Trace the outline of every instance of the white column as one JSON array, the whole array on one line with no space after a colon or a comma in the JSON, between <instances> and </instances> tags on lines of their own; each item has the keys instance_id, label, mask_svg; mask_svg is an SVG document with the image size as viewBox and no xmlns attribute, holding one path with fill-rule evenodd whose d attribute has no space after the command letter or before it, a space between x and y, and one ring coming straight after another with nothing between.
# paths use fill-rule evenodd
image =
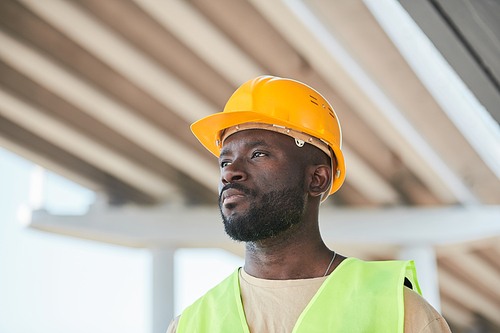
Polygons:
<instances>
[{"instance_id":1,"label":"white column","mask_svg":"<svg viewBox=\"0 0 500 333\"><path fill-rule=\"evenodd\" d=\"M410 246L402 248L399 254L399 260L414 260L416 265L418 281L423 295L426 300L440 313L440 300L436 254L433 247L429 245L422 245L420 246Z\"/></svg>"},{"instance_id":2,"label":"white column","mask_svg":"<svg viewBox=\"0 0 500 333\"><path fill-rule=\"evenodd\" d=\"M38 210L43 208L44 202L45 173L45 169L38 165L34 165L30 175L29 203L32 210Z\"/></svg>"},{"instance_id":3,"label":"white column","mask_svg":"<svg viewBox=\"0 0 500 333\"><path fill-rule=\"evenodd\" d=\"M170 322L173 318L174 312L174 258L175 248L155 248L150 250L151 254L150 269L150 281L149 312L149 327L148 331L152 333L165 333Z\"/></svg>"}]
</instances>

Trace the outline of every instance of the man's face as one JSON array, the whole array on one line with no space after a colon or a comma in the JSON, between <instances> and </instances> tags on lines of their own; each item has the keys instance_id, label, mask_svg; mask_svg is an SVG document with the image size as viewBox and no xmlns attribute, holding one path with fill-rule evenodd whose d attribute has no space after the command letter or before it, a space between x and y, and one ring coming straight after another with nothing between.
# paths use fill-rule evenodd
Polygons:
<instances>
[{"instance_id":1,"label":"man's face","mask_svg":"<svg viewBox=\"0 0 500 333\"><path fill-rule=\"evenodd\" d=\"M219 184L219 205L226 231L230 237L238 241L251 242L271 238L299 223L304 216L306 192L304 188L304 172L298 160L300 155L293 139L285 135L264 130L246 130L232 135L225 140L219 159L221 170L221 180Z\"/></svg>"}]
</instances>

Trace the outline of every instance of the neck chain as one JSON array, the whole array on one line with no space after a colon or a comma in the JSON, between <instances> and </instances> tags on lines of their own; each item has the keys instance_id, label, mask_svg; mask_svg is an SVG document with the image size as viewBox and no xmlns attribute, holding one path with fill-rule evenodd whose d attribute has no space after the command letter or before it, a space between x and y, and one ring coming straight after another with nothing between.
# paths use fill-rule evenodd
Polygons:
<instances>
[{"instance_id":1,"label":"neck chain","mask_svg":"<svg viewBox=\"0 0 500 333\"><path fill-rule=\"evenodd\" d=\"M336 252L334 250L333 253L333 257L323 277L325 277L330 269L331 266L336 256Z\"/></svg>"}]
</instances>

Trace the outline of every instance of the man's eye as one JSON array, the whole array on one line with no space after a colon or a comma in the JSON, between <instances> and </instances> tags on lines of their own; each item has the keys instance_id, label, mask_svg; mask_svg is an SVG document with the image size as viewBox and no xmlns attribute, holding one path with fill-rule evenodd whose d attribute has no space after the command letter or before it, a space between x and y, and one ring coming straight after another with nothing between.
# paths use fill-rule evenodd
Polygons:
<instances>
[{"instance_id":1,"label":"man's eye","mask_svg":"<svg viewBox=\"0 0 500 333\"><path fill-rule=\"evenodd\" d=\"M266 156L266 154L261 152L255 152L252 154L252 158L257 157L261 157Z\"/></svg>"},{"instance_id":2,"label":"man's eye","mask_svg":"<svg viewBox=\"0 0 500 333\"><path fill-rule=\"evenodd\" d=\"M229 161L223 161L220 163L220 167L222 168L226 167L231 164Z\"/></svg>"}]
</instances>

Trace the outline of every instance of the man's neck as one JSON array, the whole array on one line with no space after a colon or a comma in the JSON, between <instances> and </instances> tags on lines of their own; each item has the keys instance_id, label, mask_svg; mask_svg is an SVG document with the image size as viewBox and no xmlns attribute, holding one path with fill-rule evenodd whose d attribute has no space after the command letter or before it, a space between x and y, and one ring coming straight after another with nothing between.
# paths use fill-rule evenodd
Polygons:
<instances>
[{"instance_id":1,"label":"man's neck","mask_svg":"<svg viewBox=\"0 0 500 333\"><path fill-rule=\"evenodd\" d=\"M303 279L323 276L327 268L333 257L333 252L328 249L321 238L317 222L310 224L302 223L290 229L276 237L257 242L252 242L246 243L245 254L245 271L252 276L265 279L285 280L290 279Z\"/></svg>"}]
</instances>

